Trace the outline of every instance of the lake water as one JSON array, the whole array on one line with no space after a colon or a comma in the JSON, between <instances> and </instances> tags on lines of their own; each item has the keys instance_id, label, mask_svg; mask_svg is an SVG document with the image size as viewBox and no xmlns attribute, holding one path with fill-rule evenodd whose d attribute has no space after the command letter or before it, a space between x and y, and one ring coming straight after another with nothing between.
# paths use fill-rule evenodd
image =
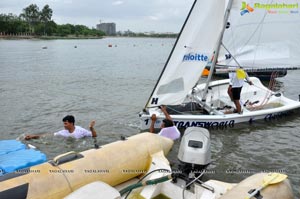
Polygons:
<instances>
[{"instance_id":1,"label":"lake water","mask_svg":"<svg viewBox=\"0 0 300 199\"><path fill-rule=\"evenodd\" d=\"M87 128L91 120L96 120L96 129L98 133L98 144L103 145L120 139L121 135L130 136L140 132L138 114L146 103L175 41L173 39L133 38L108 38L96 40L0 40L0 139L12 139L21 138L26 134L52 133L62 129L63 125L61 119L69 113L75 116L77 125ZM295 194L299 198L300 166L300 118L298 114L266 122L256 122L251 125L245 124L233 129L214 129L210 130L212 142L212 157L213 161L209 168L214 173L207 176L214 179L232 182L237 182L255 172L282 171L287 173L292 183ZM82 151L93 147L93 139L76 140L56 138L49 135L38 140L27 141L48 155L49 160L57 155L71 150ZM282 91L287 97L298 99L300 82L299 77L300 71L290 71L286 77L277 80L277 90ZM169 155L170 160L176 163L179 141ZM109 49L108 44L113 44Z\"/></svg>"}]
</instances>

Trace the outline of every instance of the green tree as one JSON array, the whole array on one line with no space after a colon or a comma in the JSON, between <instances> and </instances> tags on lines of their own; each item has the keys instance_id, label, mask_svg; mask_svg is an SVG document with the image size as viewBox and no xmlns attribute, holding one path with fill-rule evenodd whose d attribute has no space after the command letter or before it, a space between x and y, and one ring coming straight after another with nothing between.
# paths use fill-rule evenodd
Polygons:
<instances>
[{"instance_id":1,"label":"green tree","mask_svg":"<svg viewBox=\"0 0 300 199\"><path fill-rule=\"evenodd\" d=\"M70 24L67 24L63 25L58 25L57 28L57 34L60 36L66 36L71 34L72 29L72 25Z\"/></svg>"},{"instance_id":2,"label":"green tree","mask_svg":"<svg viewBox=\"0 0 300 199\"><path fill-rule=\"evenodd\" d=\"M40 13L40 19L44 26L44 36L46 33L46 27L47 25L51 20L53 12L51 8L50 8L48 4L46 5L45 5Z\"/></svg>"},{"instance_id":3,"label":"green tree","mask_svg":"<svg viewBox=\"0 0 300 199\"><path fill-rule=\"evenodd\" d=\"M57 24L52 20L48 22L46 28L46 30L47 34L51 36L52 35L57 31Z\"/></svg>"},{"instance_id":4,"label":"green tree","mask_svg":"<svg viewBox=\"0 0 300 199\"><path fill-rule=\"evenodd\" d=\"M45 35L64 36L62 37L69 36L95 36L97 37L106 35L101 30L91 29L86 26L82 25L76 25L68 24L58 25L52 20L51 20L53 12L49 5L44 6L41 12L39 12L39 8L36 4L32 4L27 7L23 9L22 13L18 16L11 14L0 14L0 32L3 34L13 35L17 35L26 33L32 33L36 35Z\"/></svg>"},{"instance_id":5,"label":"green tree","mask_svg":"<svg viewBox=\"0 0 300 199\"><path fill-rule=\"evenodd\" d=\"M0 14L0 32L3 34L18 34L23 33L28 31L28 27L27 23L23 21L17 16L11 13L7 14Z\"/></svg>"},{"instance_id":6,"label":"green tree","mask_svg":"<svg viewBox=\"0 0 300 199\"><path fill-rule=\"evenodd\" d=\"M23 13L20 16L23 18L29 23L30 27L30 32L35 33L34 26L38 24L40 21L40 14L38 6L36 4L32 4L27 7L23 9Z\"/></svg>"},{"instance_id":7,"label":"green tree","mask_svg":"<svg viewBox=\"0 0 300 199\"><path fill-rule=\"evenodd\" d=\"M9 19L8 15L4 14L1 14L0 17L0 32L3 33L7 33L9 28Z\"/></svg>"}]
</instances>

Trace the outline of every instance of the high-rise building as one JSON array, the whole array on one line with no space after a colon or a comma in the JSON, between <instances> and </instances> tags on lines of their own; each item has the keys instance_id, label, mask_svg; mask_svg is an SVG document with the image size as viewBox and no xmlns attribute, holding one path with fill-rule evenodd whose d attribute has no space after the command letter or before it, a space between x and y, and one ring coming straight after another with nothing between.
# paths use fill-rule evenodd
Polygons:
<instances>
[{"instance_id":1,"label":"high-rise building","mask_svg":"<svg viewBox=\"0 0 300 199\"><path fill-rule=\"evenodd\" d=\"M116 24L114 23L101 23L96 25L97 29L102 31L107 35L116 35Z\"/></svg>"}]
</instances>

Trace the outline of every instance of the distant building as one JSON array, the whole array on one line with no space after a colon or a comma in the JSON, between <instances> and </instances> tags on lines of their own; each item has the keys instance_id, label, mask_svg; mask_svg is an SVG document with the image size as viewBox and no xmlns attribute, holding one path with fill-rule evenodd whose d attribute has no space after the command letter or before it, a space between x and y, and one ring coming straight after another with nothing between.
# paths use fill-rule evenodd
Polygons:
<instances>
[{"instance_id":1,"label":"distant building","mask_svg":"<svg viewBox=\"0 0 300 199\"><path fill-rule=\"evenodd\" d=\"M102 31L107 35L116 35L116 24L114 23L99 23L101 24L97 24L97 30L101 30Z\"/></svg>"}]
</instances>

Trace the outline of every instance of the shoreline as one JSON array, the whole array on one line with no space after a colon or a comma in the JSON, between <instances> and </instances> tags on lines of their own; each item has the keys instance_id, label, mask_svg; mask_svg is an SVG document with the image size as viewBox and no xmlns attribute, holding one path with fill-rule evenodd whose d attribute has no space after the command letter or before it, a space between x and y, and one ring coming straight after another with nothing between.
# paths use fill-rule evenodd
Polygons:
<instances>
[{"instance_id":1,"label":"shoreline","mask_svg":"<svg viewBox=\"0 0 300 199\"><path fill-rule=\"evenodd\" d=\"M101 36L97 37L97 36L64 36L38 36L16 35L0 35L0 39L11 40L20 40L24 39L35 40L47 40L64 39L102 39L105 37Z\"/></svg>"},{"instance_id":2,"label":"shoreline","mask_svg":"<svg viewBox=\"0 0 300 199\"><path fill-rule=\"evenodd\" d=\"M73 40L80 39L97 39L114 38L170 38L172 39L177 37L166 37L148 36L71 36L73 35L67 36L41 36L23 35L0 35L0 40L21 40L25 39L32 40L52 40L61 39L70 40L75 39Z\"/></svg>"}]
</instances>

